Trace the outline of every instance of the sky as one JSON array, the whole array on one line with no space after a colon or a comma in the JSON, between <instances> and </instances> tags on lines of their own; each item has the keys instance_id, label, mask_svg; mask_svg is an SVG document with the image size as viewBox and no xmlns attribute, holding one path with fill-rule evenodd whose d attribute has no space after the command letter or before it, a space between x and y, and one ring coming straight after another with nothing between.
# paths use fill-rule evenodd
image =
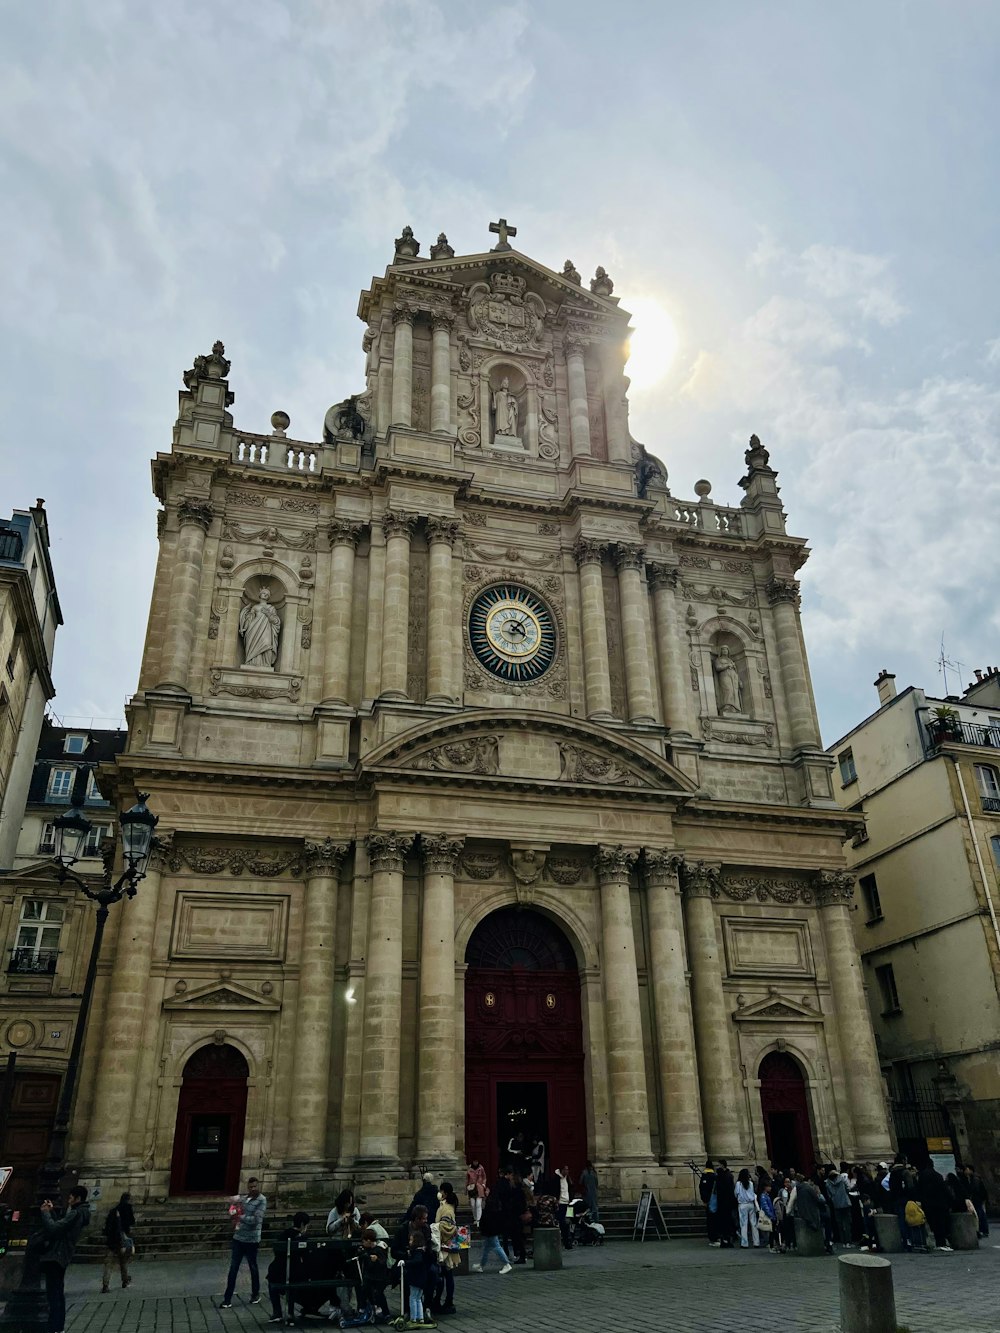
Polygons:
<instances>
[{"instance_id":1,"label":"sky","mask_svg":"<svg viewBox=\"0 0 1000 1333\"><path fill-rule=\"evenodd\" d=\"M1000 249L997 245L1000 7L988 0L937 3L780 0L475 3L439 0L175 0L143 7L120 0L5 2L0 57L0 340L0 508L7 512L46 498L64 626L57 637L53 710L61 718L117 721L136 683L157 544L148 460L169 446L181 373L218 338L225 342L238 427L266 432L272 410L288 411L294 438L320 439L325 408L364 385L357 294L391 261L393 239L408 222L426 251L442 229L461 255L489 248L488 223L503 214L518 230L515 247L558 270L569 256L586 278L603 264L625 308L648 314L644 366L631 391L631 432L666 463L673 495L689 499L703 477L720 503L737 503L747 437L755 431L770 451L792 532L807 537L813 554L803 572L803 617L824 741L831 743L875 708L878 671L939 693L942 635L953 689L1000 656L998 566L1000 383Z\"/></svg>"}]
</instances>

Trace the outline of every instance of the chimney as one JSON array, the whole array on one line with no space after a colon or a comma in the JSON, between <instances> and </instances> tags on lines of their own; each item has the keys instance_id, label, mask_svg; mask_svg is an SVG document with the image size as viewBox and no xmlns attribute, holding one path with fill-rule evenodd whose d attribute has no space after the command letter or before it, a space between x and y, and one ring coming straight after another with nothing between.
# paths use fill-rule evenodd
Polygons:
<instances>
[{"instance_id":1,"label":"chimney","mask_svg":"<svg viewBox=\"0 0 1000 1333\"><path fill-rule=\"evenodd\" d=\"M880 706L884 706L896 697L895 675L883 669L874 683L878 693Z\"/></svg>"}]
</instances>

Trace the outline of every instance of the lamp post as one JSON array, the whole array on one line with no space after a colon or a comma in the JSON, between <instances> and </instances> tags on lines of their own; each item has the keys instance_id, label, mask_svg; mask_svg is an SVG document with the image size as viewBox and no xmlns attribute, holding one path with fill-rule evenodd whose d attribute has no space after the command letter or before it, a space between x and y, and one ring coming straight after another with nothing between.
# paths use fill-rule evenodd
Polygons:
<instances>
[{"instance_id":1,"label":"lamp post","mask_svg":"<svg viewBox=\"0 0 1000 1333\"><path fill-rule=\"evenodd\" d=\"M113 847L105 857L103 881L98 889L75 871L93 824L82 813L82 795L75 795L72 807L54 821L56 878L60 884L72 884L97 905L96 924L77 1022L46 1157L38 1173L36 1204L56 1198L65 1166L66 1148L80 1064L102 942L110 907L125 897L132 898L145 875L154 843L154 830L158 820L146 807L147 793L138 793L138 803L119 816L125 866L117 880L112 879ZM47 1318L47 1304L42 1289L38 1250L29 1245L25 1250L18 1287L8 1297L0 1328L20 1333L44 1328Z\"/></svg>"}]
</instances>

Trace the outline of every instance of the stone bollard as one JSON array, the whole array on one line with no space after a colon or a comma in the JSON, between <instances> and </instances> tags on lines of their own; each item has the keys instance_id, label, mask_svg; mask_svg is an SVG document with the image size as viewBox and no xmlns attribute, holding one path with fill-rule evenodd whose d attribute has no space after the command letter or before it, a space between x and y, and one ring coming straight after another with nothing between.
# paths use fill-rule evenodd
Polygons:
<instances>
[{"instance_id":1,"label":"stone bollard","mask_svg":"<svg viewBox=\"0 0 1000 1333\"><path fill-rule=\"evenodd\" d=\"M841 1333L896 1333L897 1327L891 1263L880 1256L868 1254L842 1255L838 1259L841 1321Z\"/></svg>"},{"instance_id":2,"label":"stone bollard","mask_svg":"<svg viewBox=\"0 0 1000 1333\"><path fill-rule=\"evenodd\" d=\"M812 1257L821 1256L825 1253L824 1236L821 1228L814 1229L806 1226L802 1219L794 1216L796 1245L795 1254L799 1257Z\"/></svg>"},{"instance_id":3,"label":"stone bollard","mask_svg":"<svg viewBox=\"0 0 1000 1333\"><path fill-rule=\"evenodd\" d=\"M535 1270L543 1271L558 1270L562 1268L562 1250L561 1235L558 1228L546 1228L536 1227L534 1231L533 1258L533 1266Z\"/></svg>"},{"instance_id":4,"label":"stone bollard","mask_svg":"<svg viewBox=\"0 0 1000 1333\"><path fill-rule=\"evenodd\" d=\"M880 1249L887 1253L901 1253L904 1249L897 1218L895 1214L877 1213L874 1217L877 1237Z\"/></svg>"},{"instance_id":5,"label":"stone bollard","mask_svg":"<svg viewBox=\"0 0 1000 1333\"><path fill-rule=\"evenodd\" d=\"M978 1218L973 1214L966 1211L961 1213L951 1213L949 1219L949 1242L955 1250L972 1250L978 1248Z\"/></svg>"}]
</instances>

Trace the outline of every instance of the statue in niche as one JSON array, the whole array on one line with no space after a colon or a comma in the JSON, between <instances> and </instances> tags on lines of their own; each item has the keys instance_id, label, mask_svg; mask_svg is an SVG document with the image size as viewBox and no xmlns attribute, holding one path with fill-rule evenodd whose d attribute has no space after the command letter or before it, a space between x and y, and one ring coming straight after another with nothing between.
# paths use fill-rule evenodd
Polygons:
<instances>
[{"instance_id":1,"label":"statue in niche","mask_svg":"<svg viewBox=\"0 0 1000 1333\"><path fill-rule=\"evenodd\" d=\"M495 436L503 436L517 439L519 411L517 400L510 390L508 377L504 376L498 389L493 392L492 399L495 422Z\"/></svg>"},{"instance_id":2,"label":"statue in niche","mask_svg":"<svg viewBox=\"0 0 1000 1333\"><path fill-rule=\"evenodd\" d=\"M730 713L742 713L742 689L738 667L733 659L727 646L722 646L713 660L713 669L715 677L718 714L723 715Z\"/></svg>"},{"instance_id":3,"label":"statue in niche","mask_svg":"<svg viewBox=\"0 0 1000 1333\"><path fill-rule=\"evenodd\" d=\"M244 647L244 666L253 669L274 670L277 659L281 622L278 613L270 603L270 593L267 587L261 587L259 594L259 599L243 608L240 615L239 627Z\"/></svg>"}]
</instances>

